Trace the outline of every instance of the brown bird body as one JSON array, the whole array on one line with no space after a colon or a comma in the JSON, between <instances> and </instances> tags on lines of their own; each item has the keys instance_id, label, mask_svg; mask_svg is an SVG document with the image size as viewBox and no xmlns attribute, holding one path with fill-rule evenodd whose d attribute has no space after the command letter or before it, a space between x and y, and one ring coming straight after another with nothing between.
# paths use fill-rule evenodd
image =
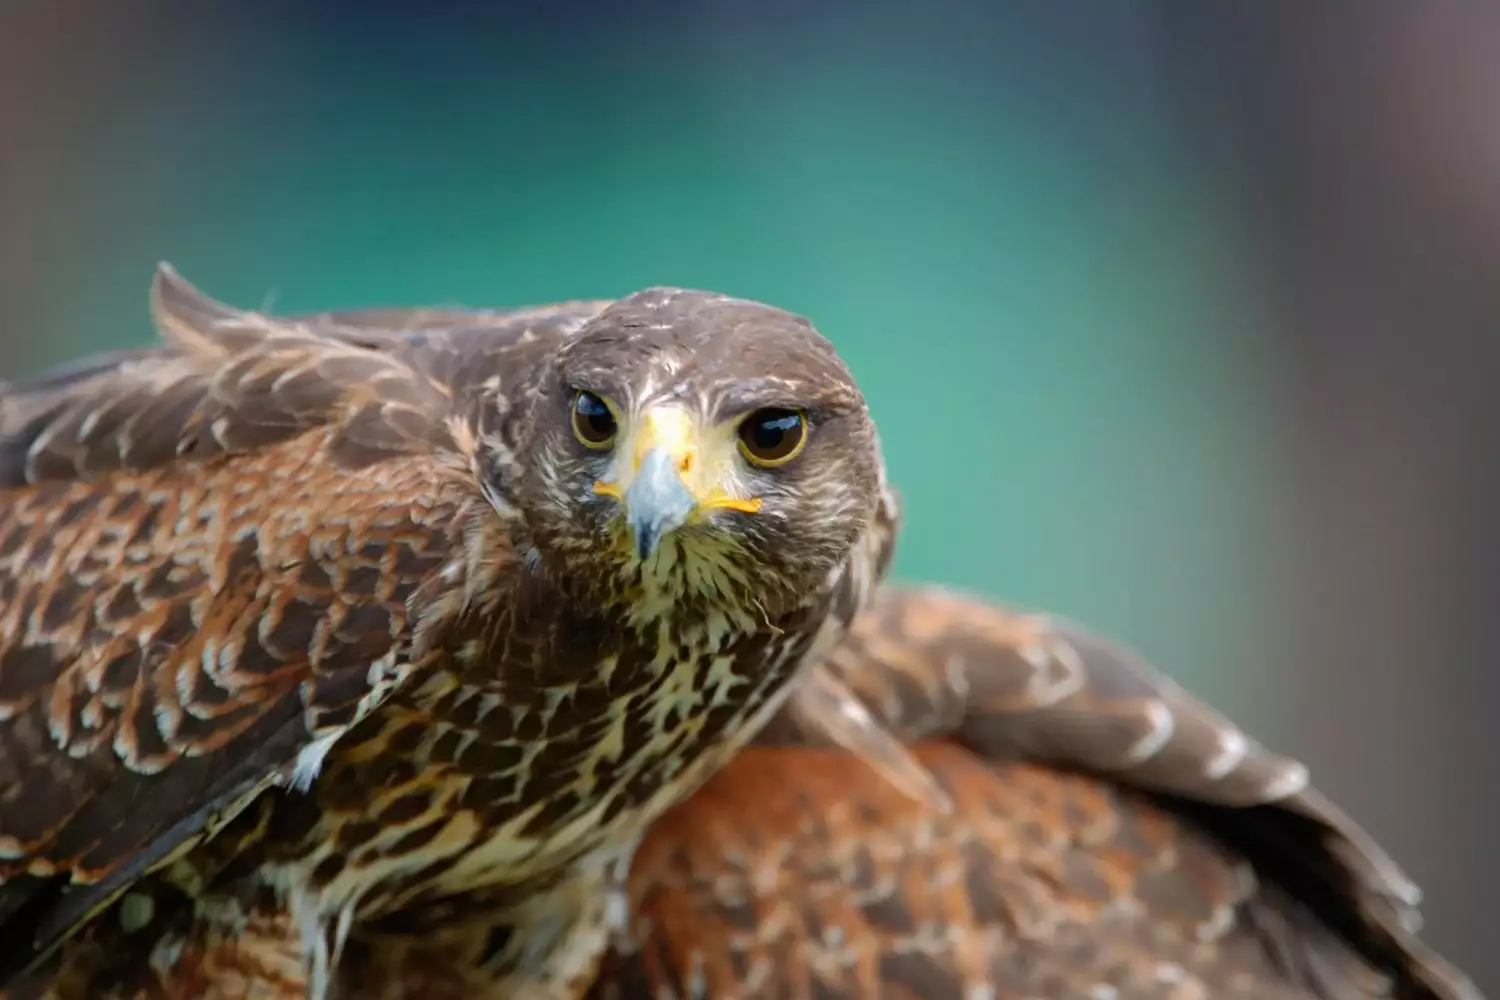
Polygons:
<instances>
[{"instance_id":1,"label":"brown bird body","mask_svg":"<svg viewBox=\"0 0 1500 1000\"><path fill-rule=\"evenodd\" d=\"M780 702L802 664L836 641L886 565L896 516L863 400L833 350L805 321L770 307L701 292L657 288L613 303L578 303L510 313L399 312L280 320L218 306L164 270L152 296L165 346L103 357L0 392L0 940L0 980L15 996L98 997L174 981L177 996L209 967L179 967L207 943L267 921L290 921L299 948L278 972L317 998L351 985L347 954L369 949L384 919L415 925L476 895L491 925L474 960L497 995L567 996L588 980L605 944L605 894L647 823L719 768Z\"/></svg>"},{"instance_id":2,"label":"brown bird body","mask_svg":"<svg viewBox=\"0 0 1500 1000\"><path fill-rule=\"evenodd\" d=\"M630 918L591 1000L692 1000L734 997L924 1000L1357 1000L1479 1000L1473 985L1426 949L1417 936L1416 890L1400 869L1312 786L1304 766L1269 752L1128 652L1063 621L1019 613L935 589L886 589L827 663L879 720L905 739L952 803L947 811L900 792L844 750L833 748L789 706L749 749L655 825L634 856L629 882Z\"/></svg>"},{"instance_id":3,"label":"brown bird body","mask_svg":"<svg viewBox=\"0 0 1500 1000\"><path fill-rule=\"evenodd\" d=\"M955 1000L1187 1000L1191 998L1478 1000L1473 987L1420 943L1413 886L1388 858L1309 784L1305 767L1270 752L1127 652L1072 625L935 590L880 589L897 516L856 393L837 368L833 406L783 362L806 335L776 314L713 296L673 314L674 293L505 313L418 310L268 320L208 303L166 275L156 309L172 347L105 358L0 394L0 990L5 1000L293 1000L329 992L374 1000L472 1000L589 995L590 1000L766 997ZM537 376L592 328L593 363L573 370L632 414L664 390L698 395L700 466L727 467L711 425L757 406L806 405L823 420L803 456L780 472L696 481L766 501L738 506L709 532L689 523L652 576L611 511L623 490L567 440L564 404ZM779 333L730 341L676 343L681 331L739 329L771 319ZM650 344L650 362L612 352Z\"/></svg>"},{"instance_id":4,"label":"brown bird body","mask_svg":"<svg viewBox=\"0 0 1500 1000\"><path fill-rule=\"evenodd\" d=\"M688 998L892 998L896 1000L1195 1000L1201 998L1276 1000L1479 1000L1471 983L1425 949L1416 932L1415 889L1393 862L1309 785L1303 766L1269 752L1130 654L1069 624L929 588L882 591L818 673L797 680L799 694L826 676L849 684L830 699L793 697L764 732L693 796L657 820L634 855L624 900L598 895L595 904L625 911L587 1000L684 1000ZM380 928L353 945L345 960L349 994L374 1000L469 1000L502 996L483 960L502 911L480 891ZM307 987L297 926L285 909L266 899L232 927L209 919L174 940L171 969L99 995L107 1000L301 998ZM947 802L905 792L823 735L839 723L807 713L847 712L850 689L877 721L905 739ZM80 955L105 949L97 925L72 944Z\"/></svg>"}]
</instances>

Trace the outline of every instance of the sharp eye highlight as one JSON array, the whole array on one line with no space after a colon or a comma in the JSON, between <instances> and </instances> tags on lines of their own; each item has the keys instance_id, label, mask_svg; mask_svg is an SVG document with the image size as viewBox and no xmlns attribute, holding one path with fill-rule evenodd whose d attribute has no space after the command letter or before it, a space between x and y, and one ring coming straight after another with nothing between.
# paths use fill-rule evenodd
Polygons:
<instances>
[{"instance_id":1,"label":"sharp eye highlight","mask_svg":"<svg viewBox=\"0 0 1500 1000\"><path fill-rule=\"evenodd\" d=\"M752 464L767 468L783 465L797 456L806 443L807 425L805 414L800 411L780 408L766 408L753 412L741 422L738 429L739 449Z\"/></svg>"},{"instance_id":2,"label":"sharp eye highlight","mask_svg":"<svg viewBox=\"0 0 1500 1000\"><path fill-rule=\"evenodd\" d=\"M572 429L576 438L588 448L596 450L608 449L614 442L618 428L613 411L601 397L586 391L577 391L574 396L571 412Z\"/></svg>"}]
</instances>

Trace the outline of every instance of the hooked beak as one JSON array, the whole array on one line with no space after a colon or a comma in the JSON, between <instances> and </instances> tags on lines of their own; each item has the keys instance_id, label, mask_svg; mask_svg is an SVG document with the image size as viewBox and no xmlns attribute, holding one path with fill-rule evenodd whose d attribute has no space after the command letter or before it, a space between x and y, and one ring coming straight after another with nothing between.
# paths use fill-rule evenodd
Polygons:
<instances>
[{"instance_id":1,"label":"hooked beak","mask_svg":"<svg viewBox=\"0 0 1500 1000\"><path fill-rule=\"evenodd\" d=\"M653 554L664 536L686 524L699 505L697 499L684 483L679 471L681 458L661 447L647 451L623 497L626 510L626 522L634 537L639 558L643 561Z\"/></svg>"},{"instance_id":2,"label":"hooked beak","mask_svg":"<svg viewBox=\"0 0 1500 1000\"><path fill-rule=\"evenodd\" d=\"M597 482L594 491L620 500L625 508L625 523L632 534L639 559L643 562L656 552L663 538L687 524L702 510L731 509L752 513L760 509L759 499L740 499L726 495L717 484L716 463L711 454L706 461L701 453L714 451L712 447L700 448L699 434L689 413L677 407L660 407L643 413L639 428L619 459L630 468L615 482Z\"/></svg>"}]
</instances>

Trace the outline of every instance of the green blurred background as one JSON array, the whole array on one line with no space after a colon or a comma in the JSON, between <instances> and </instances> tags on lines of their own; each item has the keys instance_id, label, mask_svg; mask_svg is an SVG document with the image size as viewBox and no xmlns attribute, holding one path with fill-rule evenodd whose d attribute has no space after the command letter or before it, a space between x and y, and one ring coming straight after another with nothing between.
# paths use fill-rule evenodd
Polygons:
<instances>
[{"instance_id":1,"label":"green blurred background","mask_svg":"<svg viewBox=\"0 0 1500 1000\"><path fill-rule=\"evenodd\" d=\"M83 352L151 340L145 289L158 259L229 303L285 311L396 304L504 305L621 294L651 284L693 285L772 302L806 314L841 347L869 396L908 515L896 571L1070 614L1128 639L1189 686L1305 760L1431 889L1435 940L1484 980L1487 938L1473 923L1500 882L1477 833L1495 810L1483 778L1498 771L1482 714L1495 642L1483 601L1452 623L1453 560L1473 556L1475 534L1430 535L1480 488L1424 467L1420 440L1390 452L1390 416L1459 406L1447 381L1413 383L1409 354L1454 330L1454 373L1466 373L1477 400L1499 389L1471 312L1444 321L1445 285L1400 292L1382 286L1405 272L1376 252L1443 236L1432 209L1370 229L1381 204L1468 190L1451 178L1369 177L1371 135L1428 119L1419 102L1475 26L1374 5L1362 20L1271 4L1258 14L1214 15L1163 3L573 2L549 5L11 3L0 14L0 252L0 377ZM1437 435L1450 444L1493 432L1471 413ZM1382 341L1378 332L1399 293L1418 298ZM1398 478L1430 484L1381 515ZM1394 81L1382 94L1356 96L1377 65ZM1374 262L1335 274L1319 268L1364 254ZM1479 244L1453 249L1466 262L1487 260ZM1464 469L1488 440L1457 448ZM1442 79L1458 95L1488 83Z\"/></svg>"}]
</instances>

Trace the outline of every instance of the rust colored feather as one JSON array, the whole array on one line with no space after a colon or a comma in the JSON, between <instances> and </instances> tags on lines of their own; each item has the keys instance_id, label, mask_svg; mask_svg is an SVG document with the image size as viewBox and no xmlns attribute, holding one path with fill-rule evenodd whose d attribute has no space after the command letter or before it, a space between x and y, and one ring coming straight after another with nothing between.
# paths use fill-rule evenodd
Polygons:
<instances>
[{"instance_id":1,"label":"rust colored feather","mask_svg":"<svg viewBox=\"0 0 1500 1000\"><path fill-rule=\"evenodd\" d=\"M859 394L831 349L797 316L708 293L656 288L621 300L513 310L395 309L276 318L216 304L164 268L152 292L162 346L91 359L0 390L0 940L0 995L10 1000L371 996L377 1000L601 997L1227 998L1477 1000L1473 985L1426 950L1417 934L1417 890L1394 863L1309 782L1303 765L1270 752L1124 649L1066 622L931 590L881 589L900 519ZM578 382L630 409L667 400L718 423L759 405L801 405L820 419L803 457L763 484L775 516L725 522L712 549L647 572L591 487L603 467L567 434L567 404Z\"/></svg>"},{"instance_id":2,"label":"rust colored feather","mask_svg":"<svg viewBox=\"0 0 1500 1000\"><path fill-rule=\"evenodd\" d=\"M953 806L943 811L908 795L828 740L806 714L788 710L725 770L656 825L637 853L629 881L633 917L593 995L598 998L688 998L742 996L1138 1000L1199 997L1478 1000L1472 984L1427 950L1416 935L1416 889L1396 865L1307 782L1305 767L1266 750L1122 648L1054 618L1019 613L936 589L890 589L881 594L825 667L911 747Z\"/></svg>"},{"instance_id":3,"label":"rust colored feather","mask_svg":"<svg viewBox=\"0 0 1500 1000\"><path fill-rule=\"evenodd\" d=\"M346 949L366 948L382 921L467 905L485 913L485 977L504 991L566 996L604 951L603 892L647 823L721 767L777 706L805 661L837 642L887 566L897 513L862 397L832 347L800 316L714 293L658 287L612 302L574 302L512 310L394 309L277 318L213 302L164 266L151 289L160 346L96 357L0 389L0 939L0 985L86 998L131 981L256 994L255 955L228 940L246 920L294 928L305 993L318 998L360 974L341 965ZM720 517L670 537L650 567L626 538L621 507L592 490L610 456L574 440L568 410L581 387L626 407L683 406L712 426L774 403L819 415L802 457L771 474L734 466L726 483L753 482L767 517ZM281 989L288 977L267 971L264 989Z\"/></svg>"},{"instance_id":4,"label":"rust colored feather","mask_svg":"<svg viewBox=\"0 0 1500 1000\"><path fill-rule=\"evenodd\" d=\"M451 555L456 527L473 503L441 448L451 389L396 354L326 337L307 325L220 308L164 268L153 287L152 305L168 344L74 364L0 395L0 611L0 919L23 912L39 945L234 809L315 737L349 721L362 699L377 698L400 676L394 654L414 593ZM531 328L492 330L486 346L517 341Z\"/></svg>"},{"instance_id":5,"label":"rust colored feather","mask_svg":"<svg viewBox=\"0 0 1500 1000\"><path fill-rule=\"evenodd\" d=\"M1199 728L1234 728L1120 649L1071 626L934 590L885 590L821 669L816 698L794 701L762 736L696 794L658 820L637 853L626 884L629 916L590 995L596 999L741 996L1138 1000L1198 997L1476 1000L1473 986L1422 947L1411 926L1414 891L1399 870L1340 815L1311 809L1301 767L1247 743L1240 765L1254 770L1263 792L1214 795L1203 790L1233 775L1220 753L1179 755L1175 775L1154 771L1149 786L1130 777L1150 754L1126 753L1107 763L1097 741L1113 740L1128 698L1165 698L1199 746L1240 745L1235 735L1200 740ZM104 993L68 993L66 980L6 1000L282 997L302 997L307 986L296 924L269 900L210 895L152 939L152 952L173 954L170 966L140 965ZM348 946L342 990L376 1000L515 997L493 964L511 926L510 901L480 893L412 910L357 931ZM944 795L943 809L887 780L813 714L842 710L850 687ZM81 980L122 943L97 923L73 944L69 972ZM575 888L605 912L615 907L609 887L582 882ZM532 918L546 924L551 895L542 894ZM1000 746L1006 730L1032 749ZM1171 740L1154 740L1154 753L1167 754Z\"/></svg>"}]
</instances>

